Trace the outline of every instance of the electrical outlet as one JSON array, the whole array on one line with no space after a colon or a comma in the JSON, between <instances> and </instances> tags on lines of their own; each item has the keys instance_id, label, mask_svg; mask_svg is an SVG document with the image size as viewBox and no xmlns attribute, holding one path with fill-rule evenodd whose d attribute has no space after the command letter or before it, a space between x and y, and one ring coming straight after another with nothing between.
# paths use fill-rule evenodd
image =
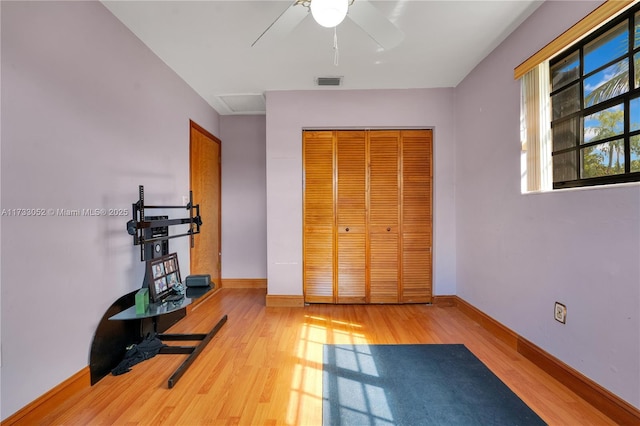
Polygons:
<instances>
[{"instance_id":1,"label":"electrical outlet","mask_svg":"<svg viewBox=\"0 0 640 426\"><path fill-rule=\"evenodd\" d=\"M554 315L555 320L564 324L566 323L567 309L565 305L558 302L555 302Z\"/></svg>"}]
</instances>

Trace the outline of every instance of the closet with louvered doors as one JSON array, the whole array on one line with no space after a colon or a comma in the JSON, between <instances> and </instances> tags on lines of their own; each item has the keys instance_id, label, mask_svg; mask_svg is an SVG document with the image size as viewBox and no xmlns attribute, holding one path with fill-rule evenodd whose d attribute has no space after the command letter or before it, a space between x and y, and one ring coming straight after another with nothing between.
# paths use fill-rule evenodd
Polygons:
<instances>
[{"instance_id":1,"label":"closet with louvered doors","mask_svg":"<svg viewBox=\"0 0 640 426\"><path fill-rule=\"evenodd\" d=\"M431 187L432 153L431 130L354 130L350 131L304 131L303 138L304 188L303 203L303 284L305 303L431 303Z\"/></svg>"}]
</instances>

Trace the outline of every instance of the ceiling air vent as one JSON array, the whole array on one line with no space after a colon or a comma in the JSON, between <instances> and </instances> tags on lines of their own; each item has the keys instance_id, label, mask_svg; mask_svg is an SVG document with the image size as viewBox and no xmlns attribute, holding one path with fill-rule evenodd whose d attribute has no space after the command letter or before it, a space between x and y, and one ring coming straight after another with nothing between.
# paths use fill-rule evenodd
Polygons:
<instances>
[{"instance_id":1,"label":"ceiling air vent","mask_svg":"<svg viewBox=\"0 0 640 426\"><path fill-rule=\"evenodd\" d=\"M319 86L341 86L342 82L342 77L317 77L316 80L316 85Z\"/></svg>"}]
</instances>

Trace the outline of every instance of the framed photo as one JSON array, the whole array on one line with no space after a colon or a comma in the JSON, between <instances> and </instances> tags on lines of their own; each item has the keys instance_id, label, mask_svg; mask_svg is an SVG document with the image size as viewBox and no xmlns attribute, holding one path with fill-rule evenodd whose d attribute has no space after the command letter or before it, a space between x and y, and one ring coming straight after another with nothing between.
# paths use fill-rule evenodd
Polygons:
<instances>
[{"instance_id":1,"label":"framed photo","mask_svg":"<svg viewBox=\"0 0 640 426\"><path fill-rule=\"evenodd\" d=\"M172 288L178 284L181 284L181 278L179 269L179 265L177 257L177 253L172 253L167 255L152 259L146 261L147 265L147 272L148 284L151 301L155 303L164 301L165 298L170 295Z\"/></svg>"},{"instance_id":2,"label":"framed photo","mask_svg":"<svg viewBox=\"0 0 640 426\"><path fill-rule=\"evenodd\" d=\"M170 288L174 287L175 285L179 283L177 274L178 273L174 272L167 275L167 286Z\"/></svg>"},{"instance_id":3,"label":"framed photo","mask_svg":"<svg viewBox=\"0 0 640 426\"><path fill-rule=\"evenodd\" d=\"M166 291L167 289L167 282L165 277L161 277L163 278L155 279L154 283L156 294L160 294Z\"/></svg>"},{"instance_id":4,"label":"framed photo","mask_svg":"<svg viewBox=\"0 0 640 426\"><path fill-rule=\"evenodd\" d=\"M565 305L558 302L555 302L554 316L556 321L560 322L564 324L566 323L567 309Z\"/></svg>"},{"instance_id":5,"label":"framed photo","mask_svg":"<svg viewBox=\"0 0 640 426\"><path fill-rule=\"evenodd\" d=\"M158 278L163 276L165 275L165 271L163 263L154 263L152 270L153 276L154 278Z\"/></svg>"}]
</instances>

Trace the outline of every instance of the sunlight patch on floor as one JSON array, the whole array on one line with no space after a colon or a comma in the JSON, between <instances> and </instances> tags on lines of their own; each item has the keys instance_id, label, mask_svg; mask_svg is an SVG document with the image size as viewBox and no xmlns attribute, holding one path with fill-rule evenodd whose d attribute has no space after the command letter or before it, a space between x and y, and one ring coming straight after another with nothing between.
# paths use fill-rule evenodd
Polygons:
<instances>
[{"instance_id":1,"label":"sunlight patch on floor","mask_svg":"<svg viewBox=\"0 0 640 426\"><path fill-rule=\"evenodd\" d=\"M358 345L346 345L339 347L332 347L330 355L334 360L334 364L341 373L336 380L337 395L331 396L338 399L339 410L349 414L343 414L343 418L356 419L363 424L394 424L394 418L387 400L385 389L377 384L381 381L369 344L360 344Z\"/></svg>"},{"instance_id":2,"label":"sunlight patch on floor","mask_svg":"<svg viewBox=\"0 0 640 426\"><path fill-rule=\"evenodd\" d=\"M301 328L295 355L299 361L296 365L292 377L287 414L287 424L297 424L300 418L309 418L309 412L317 413L313 418L322 419L323 344L333 344L356 345L335 355L340 369L353 375L375 378L379 376L366 339L362 325L352 322L332 319L316 315L305 315L305 321ZM386 401L384 389L373 384L368 380L363 381L347 377L340 377L338 384L339 394L346 393L352 396L357 395L357 399L352 399L351 406L342 406L341 409L348 410L361 414L369 419L373 418L380 424L393 423L393 418L388 404L380 404L379 401ZM374 406L369 402L374 400L379 402Z\"/></svg>"}]
</instances>

